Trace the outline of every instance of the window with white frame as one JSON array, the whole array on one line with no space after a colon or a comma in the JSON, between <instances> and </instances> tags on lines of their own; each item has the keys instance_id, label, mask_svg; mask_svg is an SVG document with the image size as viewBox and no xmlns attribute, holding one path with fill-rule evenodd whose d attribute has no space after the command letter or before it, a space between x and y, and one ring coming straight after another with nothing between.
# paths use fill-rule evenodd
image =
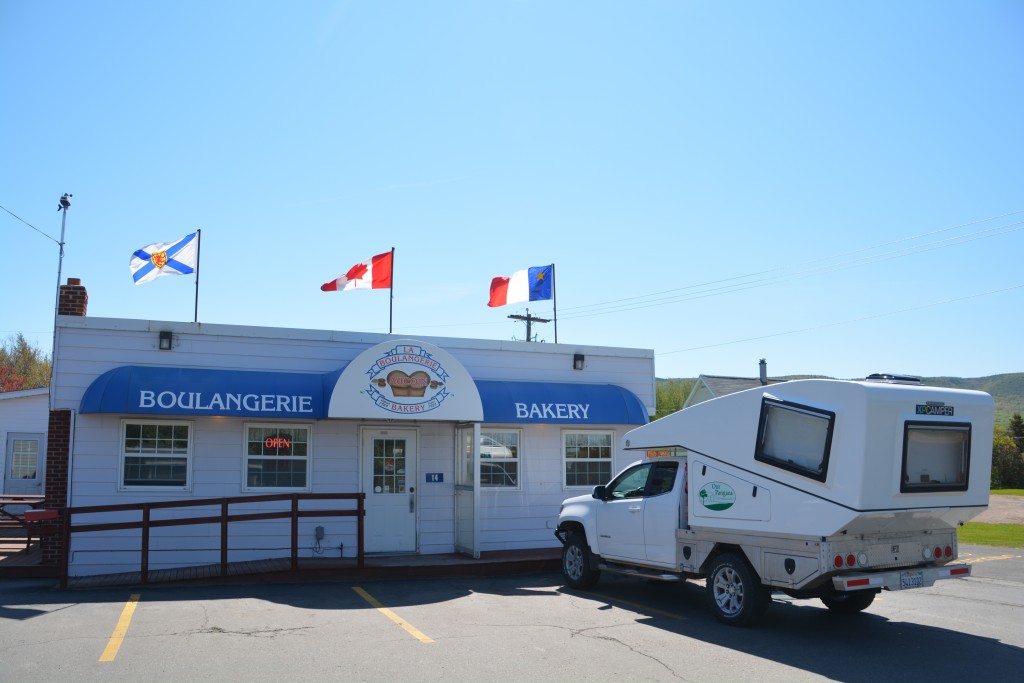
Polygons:
<instances>
[{"instance_id":1,"label":"window with white frame","mask_svg":"<svg viewBox=\"0 0 1024 683\"><path fill-rule=\"evenodd\" d=\"M260 424L245 424L245 471L245 491L276 489L309 490L310 427L305 425Z\"/></svg>"},{"instance_id":2,"label":"window with white frame","mask_svg":"<svg viewBox=\"0 0 1024 683\"><path fill-rule=\"evenodd\" d=\"M613 433L601 431L565 431L563 435L563 453L565 488L589 487L608 483L612 477L613 453Z\"/></svg>"},{"instance_id":3,"label":"window with white frame","mask_svg":"<svg viewBox=\"0 0 1024 683\"><path fill-rule=\"evenodd\" d=\"M520 434L519 430L481 430L480 441L480 487L505 488L519 488Z\"/></svg>"},{"instance_id":4,"label":"window with white frame","mask_svg":"<svg viewBox=\"0 0 1024 683\"><path fill-rule=\"evenodd\" d=\"M39 439L14 439L12 446L11 479L35 479L39 477L37 471L39 443Z\"/></svg>"},{"instance_id":5,"label":"window with white frame","mask_svg":"<svg viewBox=\"0 0 1024 683\"><path fill-rule=\"evenodd\" d=\"M188 489L190 485L190 473L192 424L188 422L163 422L124 420L122 424L121 488L171 489L175 490Z\"/></svg>"}]
</instances>

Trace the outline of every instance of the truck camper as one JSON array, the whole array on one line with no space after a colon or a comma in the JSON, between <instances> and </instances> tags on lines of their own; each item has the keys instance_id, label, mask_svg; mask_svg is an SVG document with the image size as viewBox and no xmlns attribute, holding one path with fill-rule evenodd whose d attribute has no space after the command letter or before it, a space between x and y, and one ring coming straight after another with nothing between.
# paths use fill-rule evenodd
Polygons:
<instances>
[{"instance_id":1,"label":"truck camper","mask_svg":"<svg viewBox=\"0 0 1024 683\"><path fill-rule=\"evenodd\" d=\"M624 434L622 447L645 455L591 494L568 499L562 504L556 534L563 545L562 568L568 586L590 588L604 570L663 580L706 579L707 603L719 621L738 626L752 624L764 614L775 590L797 598L818 598L832 611L851 614L866 609L880 591L927 587L942 579L970 576L971 566L958 562L957 528L985 510L988 504L994 412L993 398L981 392L922 386L918 381L891 375L874 375L864 381L798 380L734 393L701 403Z\"/></svg>"}]
</instances>

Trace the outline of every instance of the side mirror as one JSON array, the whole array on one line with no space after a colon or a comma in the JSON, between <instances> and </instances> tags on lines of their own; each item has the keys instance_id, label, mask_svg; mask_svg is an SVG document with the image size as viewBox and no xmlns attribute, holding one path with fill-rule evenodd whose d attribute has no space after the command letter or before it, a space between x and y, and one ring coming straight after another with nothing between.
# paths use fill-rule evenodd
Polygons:
<instances>
[{"instance_id":1,"label":"side mirror","mask_svg":"<svg viewBox=\"0 0 1024 683\"><path fill-rule=\"evenodd\" d=\"M594 487L592 494L592 497L599 500L606 500L606 486L602 485L599 485Z\"/></svg>"}]
</instances>

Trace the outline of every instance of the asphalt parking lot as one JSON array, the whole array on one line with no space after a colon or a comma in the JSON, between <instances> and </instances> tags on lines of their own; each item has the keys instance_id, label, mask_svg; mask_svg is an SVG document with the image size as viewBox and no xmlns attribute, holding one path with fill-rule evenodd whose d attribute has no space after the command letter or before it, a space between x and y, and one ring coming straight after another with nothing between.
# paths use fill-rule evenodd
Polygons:
<instances>
[{"instance_id":1,"label":"asphalt parking lot","mask_svg":"<svg viewBox=\"0 0 1024 683\"><path fill-rule=\"evenodd\" d=\"M0 681L24 681L305 680L418 681L550 681L627 679L633 681L875 681L882 680L925 681L1016 677L1024 666L1024 636L1018 618L1024 606L1024 553L1014 549L962 548L975 570L971 579L946 581L932 588L883 594L867 612L852 619L837 618L814 601L777 600L759 628L735 629L717 624L705 608L699 584L666 584L605 576L592 593L565 590L557 573L387 581L160 586L122 589L56 591L51 581L17 580L0 582L0 649L4 661Z\"/></svg>"}]
</instances>

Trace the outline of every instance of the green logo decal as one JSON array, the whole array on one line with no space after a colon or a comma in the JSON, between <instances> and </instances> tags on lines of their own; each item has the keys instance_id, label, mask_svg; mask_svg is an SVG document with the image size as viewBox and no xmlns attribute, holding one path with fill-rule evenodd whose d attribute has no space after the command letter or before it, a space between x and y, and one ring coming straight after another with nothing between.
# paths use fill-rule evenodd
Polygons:
<instances>
[{"instance_id":1,"label":"green logo decal","mask_svg":"<svg viewBox=\"0 0 1024 683\"><path fill-rule=\"evenodd\" d=\"M705 508L715 511L722 511L732 507L736 500L736 495L734 489L726 483L720 482L710 482L701 488L698 495L701 503Z\"/></svg>"}]
</instances>

